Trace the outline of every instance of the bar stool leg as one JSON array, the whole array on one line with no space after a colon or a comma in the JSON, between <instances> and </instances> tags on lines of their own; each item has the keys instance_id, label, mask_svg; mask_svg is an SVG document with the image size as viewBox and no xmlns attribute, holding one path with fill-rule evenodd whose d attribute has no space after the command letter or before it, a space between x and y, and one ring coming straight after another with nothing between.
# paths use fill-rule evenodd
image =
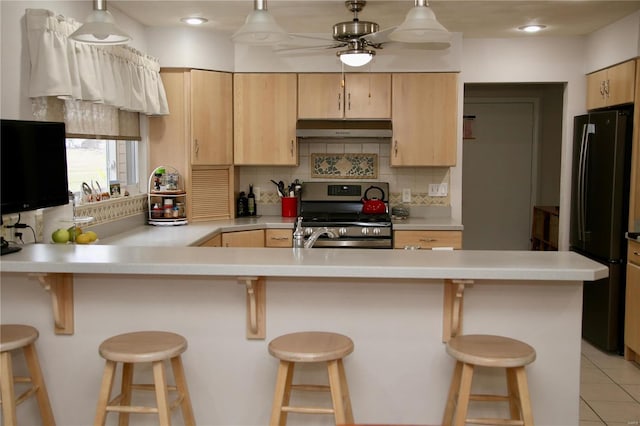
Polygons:
<instances>
[{"instance_id":1,"label":"bar stool leg","mask_svg":"<svg viewBox=\"0 0 640 426\"><path fill-rule=\"evenodd\" d=\"M468 410L468 406L470 398L472 380L474 369L474 365L463 363L460 384L455 413L455 419L454 426L465 426Z\"/></svg>"},{"instance_id":2,"label":"bar stool leg","mask_svg":"<svg viewBox=\"0 0 640 426\"><path fill-rule=\"evenodd\" d=\"M185 374L182 361L180 355L171 359L172 369L178 392L181 399L181 409L185 426L195 426L195 417L193 411Z\"/></svg>"},{"instance_id":3,"label":"bar stool leg","mask_svg":"<svg viewBox=\"0 0 640 426\"><path fill-rule=\"evenodd\" d=\"M344 387L346 384L346 380L344 374L344 370L340 359L327 362L330 387L335 419L336 424L344 424L353 423L353 417L350 404L348 390Z\"/></svg>"},{"instance_id":4,"label":"bar stool leg","mask_svg":"<svg viewBox=\"0 0 640 426\"><path fill-rule=\"evenodd\" d=\"M282 407L289 404L293 377L293 373L295 368L295 362L280 361L277 376L276 385L274 393L274 399L272 407L272 412L270 422L270 426L285 426L287 421L287 413L282 411Z\"/></svg>"},{"instance_id":5,"label":"bar stool leg","mask_svg":"<svg viewBox=\"0 0 640 426\"><path fill-rule=\"evenodd\" d=\"M152 363L155 390L160 426L171 426L171 417L168 402L168 392L165 371L163 361L156 361Z\"/></svg>"},{"instance_id":6,"label":"bar stool leg","mask_svg":"<svg viewBox=\"0 0 640 426\"><path fill-rule=\"evenodd\" d=\"M449 390L445 409L442 422L443 426L450 426L452 422L455 408L457 395L459 391L462 371L462 362L457 361L455 365L454 371Z\"/></svg>"},{"instance_id":7,"label":"bar stool leg","mask_svg":"<svg viewBox=\"0 0 640 426\"><path fill-rule=\"evenodd\" d=\"M510 414L510 419L517 420L522 420L521 414L520 397L518 390L517 381L515 373L514 368L507 368L506 372Z\"/></svg>"},{"instance_id":8,"label":"bar stool leg","mask_svg":"<svg viewBox=\"0 0 640 426\"><path fill-rule=\"evenodd\" d=\"M3 374L0 374L0 394L3 402L2 407L3 425L13 425L17 424L16 416L15 395L13 380L13 375L11 353L8 351L0 353L0 370Z\"/></svg>"},{"instance_id":9,"label":"bar stool leg","mask_svg":"<svg viewBox=\"0 0 640 426\"><path fill-rule=\"evenodd\" d=\"M36 387L36 397L40 412L43 425L48 426L54 426L55 422L45 383L40 366L37 352L33 343L24 347L23 350L27 366L31 377L32 385Z\"/></svg>"},{"instance_id":10,"label":"bar stool leg","mask_svg":"<svg viewBox=\"0 0 640 426\"><path fill-rule=\"evenodd\" d=\"M530 401L530 393L529 395L527 376L524 367L514 367L517 384L518 392L520 400L520 404L522 412L522 419L524 423L524 426L534 426L533 419L532 409Z\"/></svg>"},{"instance_id":11,"label":"bar stool leg","mask_svg":"<svg viewBox=\"0 0 640 426\"><path fill-rule=\"evenodd\" d=\"M123 363L122 370L121 392L122 398L120 404L123 405L131 405L132 391L131 389L133 381L134 363ZM129 422L130 414L127 412L119 412L119 426L128 426Z\"/></svg>"},{"instance_id":12,"label":"bar stool leg","mask_svg":"<svg viewBox=\"0 0 640 426\"><path fill-rule=\"evenodd\" d=\"M105 368L103 374L102 382L100 390L96 412L96 416L94 422L94 426L104 426L107 414L106 408L110 398L116 369L116 362L107 360L105 364Z\"/></svg>"}]
</instances>

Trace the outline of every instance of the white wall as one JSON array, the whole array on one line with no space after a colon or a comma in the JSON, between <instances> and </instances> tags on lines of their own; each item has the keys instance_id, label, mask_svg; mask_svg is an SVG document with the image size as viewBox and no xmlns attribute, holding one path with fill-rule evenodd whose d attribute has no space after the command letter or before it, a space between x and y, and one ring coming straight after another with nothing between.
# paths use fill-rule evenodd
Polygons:
<instances>
[{"instance_id":1,"label":"white wall","mask_svg":"<svg viewBox=\"0 0 640 426\"><path fill-rule=\"evenodd\" d=\"M614 24L605 27L591 34L586 37L587 42L585 52L585 73L589 73L622 62L640 55L640 11L639 11L620 20Z\"/></svg>"}]
</instances>

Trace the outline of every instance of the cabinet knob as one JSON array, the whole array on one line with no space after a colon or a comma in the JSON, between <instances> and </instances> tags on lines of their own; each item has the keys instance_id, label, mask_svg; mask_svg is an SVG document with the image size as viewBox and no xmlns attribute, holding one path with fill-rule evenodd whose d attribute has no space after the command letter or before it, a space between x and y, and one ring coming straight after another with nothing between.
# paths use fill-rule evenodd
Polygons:
<instances>
[{"instance_id":1,"label":"cabinet knob","mask_svg":"<svg viewBox=\"0 0 640 426\"><path fill-rule=\"evenodd\" d=\"M394 142L394 156L397 157L398 153L398 142L396 139Z\"/></svg>"},{"instance_id":2,"label":"cabinet knob","mask_svg":"<svg viewBox=\"0 0 640 426\"><path fill-rule=\"evenodd\" d=\"M351 110L351 95L352 94L348 93L348 109Z\"/></svg>"},{"instance_id":3,"label":"cabinet knob","mask_svg":"<svg viewBox=\"0 0 640 426\"><path fill-rule=\"evenodd\" d=\"M292 138L291 142L291 146L290 151L292 158L294 155L294 141Z\"/></svg>"},{"instance_id":4,"label":"cabinet knob","mask_svg":"<svg viewBox=\"0 0 640 426\"><path fill-rule=\"evenodd\" d=\"M606 81L605 79L604 90L607 98L608 98L610 94L609 90L610 88L610 81L608 78Z\"/></svg>"},{"instance_id":5,"label":"cabinet knob","mask_svg":"<svg viewBox=\"0 0 640 426\"><path fill-rule=\"evenodd\" d=\"M198 157L199 151L199 146L198 139L195 139L194 146L194 148L195 156Z\"/></svg>"},{"instance_id":6,"label":"cabinet knob","mask_svg":"<svg viewBox=\"0 0 640 426\"><path fill-rule=\"evenodd\" d=\"M341 93L338 93L338 98L337 96L338 101L337 103L338 107L338 111L341 111L342 105Z\"/></svg>"}]
</instances>

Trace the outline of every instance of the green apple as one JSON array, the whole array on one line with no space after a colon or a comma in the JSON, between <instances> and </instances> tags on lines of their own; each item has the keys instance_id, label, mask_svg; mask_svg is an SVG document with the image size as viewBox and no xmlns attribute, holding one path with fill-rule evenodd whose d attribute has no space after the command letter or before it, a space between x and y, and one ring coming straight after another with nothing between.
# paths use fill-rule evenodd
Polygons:
<instances>
[{"instance_id":1,"label":"green apple","mask_svg":"<svg viewBox=\"0 0 640 426\"><path fill-rule=\"evenodd\" d=\"M56 229L52 234L52 238L53 242L63 244L68 242L70 238L70 234L68 230L64 229Z\"/></svg>"}]
</instances>

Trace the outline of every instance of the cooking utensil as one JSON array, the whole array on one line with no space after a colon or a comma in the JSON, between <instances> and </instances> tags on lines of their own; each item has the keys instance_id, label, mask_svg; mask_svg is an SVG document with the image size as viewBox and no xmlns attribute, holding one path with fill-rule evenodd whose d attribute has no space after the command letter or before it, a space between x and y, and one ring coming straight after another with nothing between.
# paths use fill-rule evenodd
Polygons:
<instances>
[{"instance_id":1,"label":"cooking utensil","mask_svg":"<svg viewBox=\"0 0 640 426\"><path fill-rule=\"evenodd\" d=\"M362 212L365 214L381 214L386 213L386 204L381 200L386 197L383 189L379 187L375 186L370 186L365 192L362 199L363 205ZM367 195L373 188L381 192L381 199L374 197L373 196L370 200Z\"/></svg>"},{"instance_id":2,"label":"cooking utensil","mask_svg":"<svg viewBox=\"0 0 640 426\"><path fill-rule=\"evenodd\" d=\"M284 188L285 186L283 181L281 181L277 182L272 179L271 178L271 182L275 184L277 188L277 191L280 197L284 197L285 196L285 192Z\"/></svg>"}]
</instances>

